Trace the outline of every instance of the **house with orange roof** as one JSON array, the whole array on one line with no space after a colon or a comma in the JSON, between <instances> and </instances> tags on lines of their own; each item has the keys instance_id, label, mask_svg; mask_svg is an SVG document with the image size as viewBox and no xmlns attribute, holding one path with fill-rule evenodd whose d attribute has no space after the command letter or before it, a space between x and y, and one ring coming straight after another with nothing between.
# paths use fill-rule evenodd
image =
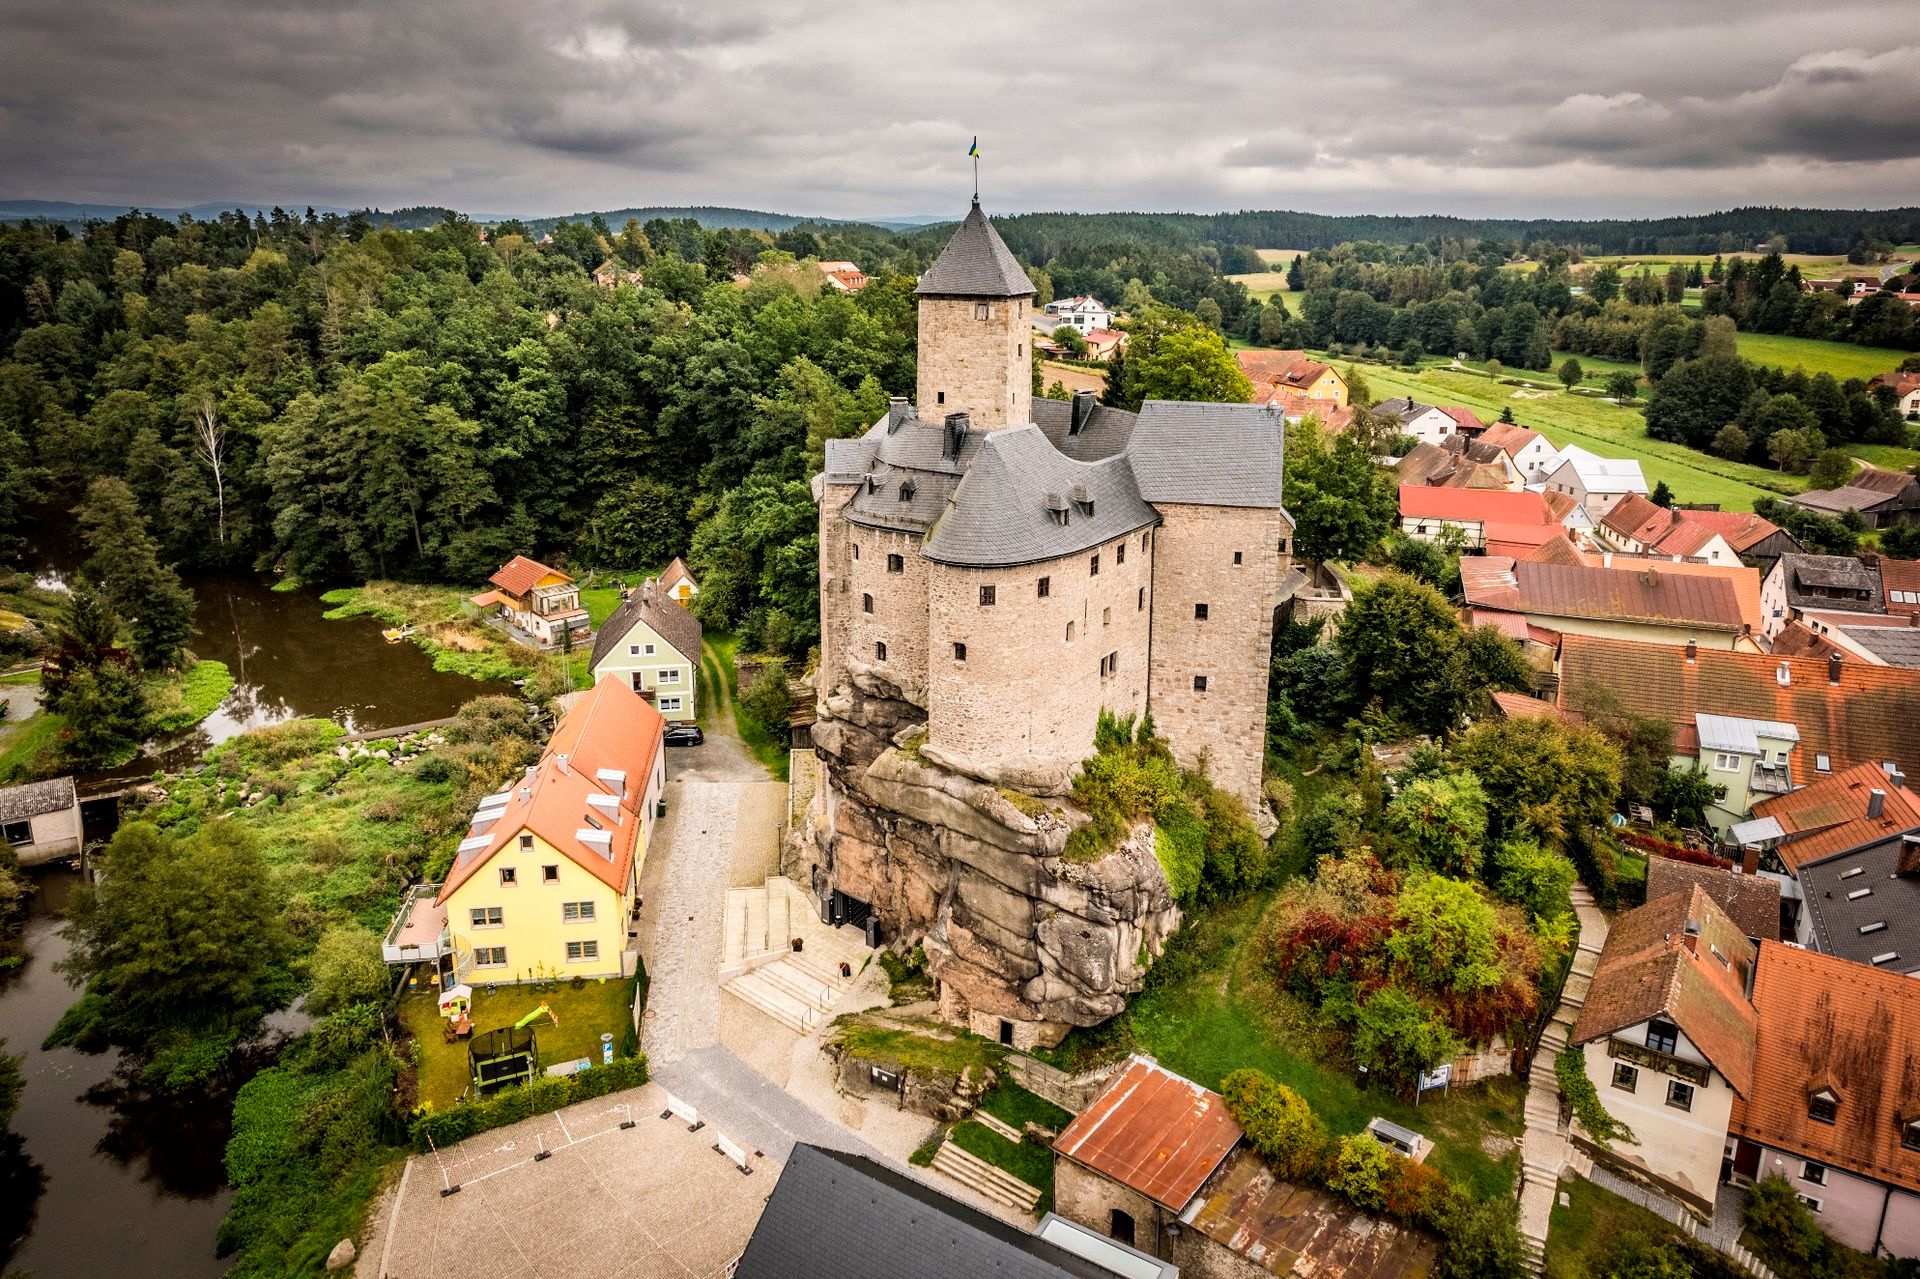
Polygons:
<instances>
[{"instance_id":1,"label":"house with orange roof","mask_svg":"<svg viewBox=\"0 0 1920 1279\"><path fill-rule=\"evenodd\" d=\"M669 596L684 606L689 604L701 592L698 583L681 557L676 555L656 579L660 588Z\"/></svg>"},{"instance_id":2,"label":"house with orange roof","mask_svg":"<svg viewBox=\"0 0 1920 1279\"><path fill-rule=\"evenodd\" d=\"M1536 431L1513 423L1496 422L1488 425L1478 435L1477 442L1497 448L1507 456L1529 485L1544 483L1547 476L1559 465L1559 451L1547 438Z\"/></svg>"},{"instance_id":3,"label":"house with orange roof","mask_svg":"<svg viewBox=\"0 0 1920 1279\"><path fill-rule=\"evenodd\" d=\"M1676 521L1710 530L1721 538L1743 562L1754 564L1764 572L1783 554L1800 552L1803 548L1792 535L1763 517L1747 512L1676 508L1673 512Z\"/></svg>"},{"instance_id":4,"label":"house with orange roof","mask_svg":"<svg viewBox=\"0 0 1920 1279\"><path fill-rule=\"evenodd\" d=\"M1724 577L1666 572L1674 565L1643 563L1632 567L1596 564L1585 555L1578 564L1491 554L1461 560L1462 595L1469 609L1520 615L1529 624L1565 635L1581 635L1658 645L1690 642L1701 648L1753 648L1740 589Z\"/></svg>"},{"instance_id":5,"label":"house with orange roof","mask_svg":"<svg viewBox=\"0 0 1920 1279\"><path fill-rule=\"evenodd\" d=\"M827 287L835 292L846 293L857 292L868 283L869 277L852 261L839 260L835 261L823 261L818 264Z\"/></svg>"},{"instance_id":6,"label":"house with orange roof","mask_svg":"<svg viewBox=\"0 0 1920 1279\"><path fill-rule=\"evenodd\" d=\"M1737 565L1742 561L1732 546L1712 527L1682 518L1680 513L1660 506L1638 493L1627 493L1597 521L1596 534L1612 548L1634 554L1672 558L1690 558L1713 564Z\"/></svg>"},{"instance_id":7,"label":"house with orange roof","mask_svg":"<svg viewBox=\"0 0 1920 1279\"><path fill-rule=\"evenodd\" d=\"M1440 487L1423 484L1401 484L1399 491L1400 527L1405 536L1433 542L1447 536L1447 529L1456 530L1466 548L1473 550L1487 549L1491 529L1505 534L1504 540L1511 543L1519 539L1518 530L1528 528L1541 530L1537 540L1528 539L1529 547L1540 544L1559 530L1540 494L1531 492Z\"/></svg>"},{"instance_id":8,"label":"house with orange roof","mask_svg":"<svg viewBox=\"0 0 1920 1279\"><path fill-rule=\"evenodd\" d=\"M1349 402L1349 392L1343 377L1329 365L1309 358L1303 350L1242 350L1234 353L1242 371L1255 386L1255 402L1265 403L1283 396L1318 402L1331 408L1346 407Z\"/></svg>"},{"instance_id":9,"label":"house with orange roof","mask_svg":"<svg viewBox=\"0 0 1920 1279\"><path fill-rule=\"evenodd\" d=\"M662 716L623 681L601 680L565 713L540 758L518 782L480 801L443 883L412 889L385 938L384 957L393 964L430 963L443 985L631 976L638 951L629 939L640 877L665 781Z\"/></svg>"},{"instance_id":10,"label":"house with orange roof","mask_svg":"<svg viewBox=\"0 0 1920 1279\"><path fill-rule=\"evenodd\" d=\"M515 556L488 579L493 589L471 597L468 602L478 610L480 617L527 647L547 651L591 638L591 622L587 611L580 603L578 586L570 575L525 556Z\"/></svg>"}]
</instances>

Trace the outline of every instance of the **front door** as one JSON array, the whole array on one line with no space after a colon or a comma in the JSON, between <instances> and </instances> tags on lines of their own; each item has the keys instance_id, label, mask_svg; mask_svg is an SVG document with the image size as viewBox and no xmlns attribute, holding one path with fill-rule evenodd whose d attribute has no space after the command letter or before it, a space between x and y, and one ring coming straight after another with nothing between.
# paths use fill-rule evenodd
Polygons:
<instances>
[{"instance_id":1,"label":"front door","mask_svg":"<svg viewBox=\"0 0 1920 1279\"><path fill-rule=\"evenodd\" d=\"M1762 1146L1743 1139L1737 1139L1736 1150L1732 1165L1732 1171L1740 1176L1750 1179L1757 1179L1762 1152Z\"/></svg>"}]
</instances>

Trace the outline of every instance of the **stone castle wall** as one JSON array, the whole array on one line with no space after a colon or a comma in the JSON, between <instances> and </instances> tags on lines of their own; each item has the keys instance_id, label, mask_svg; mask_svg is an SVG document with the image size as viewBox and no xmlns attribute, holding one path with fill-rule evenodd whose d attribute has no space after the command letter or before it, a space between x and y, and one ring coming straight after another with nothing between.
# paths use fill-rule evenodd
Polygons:
<instances>
[{"instance_id":1,"label":"stone castle wall","mask_svg":"<svg viewBox=\"0 0 1920 1279\"><path fill-rule=\"evenodd\" d=\"M1210 778L1258 811L1264 753L1268 673L1280 576L1291 566L1291 529L1279 510L1157 504L1164 521L1155 538L1152 640L1149 704L1157 728L1182 764L1191 767L1206 755ZM1208 607L1205 620L1195 614L1200 603ZM1196 676L1206 679L1205 690L1195 688Z\"/></svg>"},{"instance_id":2,"label":"stone castle wall","mask_svg":"<svg viewBox=\"0 0 1920 1279\"><path fill-rule=\"evenodd\" d=\"M937 422L950 412L970 412L974 429L993 430L1031 422L1031 300L922 297L918 300L917 410L922 418ZM988 319L978 318L978 308L986 309Z\"/></svg>"},{"instance_id":3,"label":"stone castle wall","mask_svg":"<svg viewBox=\"0 0 1920 1279\"><path fill-rule=\"evenodd\" d=\"M933 564L929 576L930 638L929 757L956 770L1037 794L1064 795L1075 767L1090 754L1099 710L1138 715L1146 706L1152 575L1147 531L1080 553L1010 569L967 569ZM980 604L981 587L993 586L994 604ZM966 660L956 659L954 644L965 644ZM1041 579L1048 581L1047 596L1038 594ZM1097 554L1101 571L1090 571Z\"/></svg>"},{"instance_id":4,"label":"stone castle wall","mask_svg":"<svg viewBox=\"0 0 1920 1279\"><path fill-rule=\"evenodd\" d=\"M844 561L848 583L845 608L849 621L843 666L847 670L867 673L894 686L903 699L924 710L927 704L928 648L928 577L932 564L921 555L918 535L847 525L847 556ZM900 571L889 570L889 556L899 556ZM879 644L887 646L884 660L879 655ZM872 601L872 612L865 609L868 595ZM823 652L823 669L831 673Z\"/></svg>"},{"instance_id":5,"label":"stone castle wall","mask_svg":"<svg viewBox=\"0 0 1920 1279\"><path fill-rule=\"evenodd\" d=\"M818 506L819 516L818 559L821 617L821 669L836 672L847 656L853 610L858 607L858 597L851 593L850 544L854 529L844 518L845 507L858 490L858 485L824 485Z\"/></svg>"}]
</instances>

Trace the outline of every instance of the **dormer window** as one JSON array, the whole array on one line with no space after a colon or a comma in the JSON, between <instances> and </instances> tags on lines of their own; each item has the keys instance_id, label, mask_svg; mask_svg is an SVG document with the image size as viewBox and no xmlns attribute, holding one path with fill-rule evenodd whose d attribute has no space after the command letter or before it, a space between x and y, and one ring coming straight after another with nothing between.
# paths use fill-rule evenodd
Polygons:
<instances>
[{"instance_id":1,"label":"dormer window","mask_svg":"<svg viewBox=\"0 0 1920 1279\"><path fill-rule=\"evenodd\" d=\"M917 491L917 485L914 480L909 479L902 482L899 488L898 494L900 502L911 502Z\"/></svg>"},{"instance_id":2,"label":"dormer window","mask_svg":"<svg viewBox=\"0 0 1920 1279\"><path fill-rule=\"evenodd\" d=\"M1646 1046L1656 1051L1669 1054L1674 1053L1677 1046L1678 1034L1676 1026L1670 1022L1657 1020L1649 1022L1646 1037Z\"/></svg>"},{"instance_id":3,"label":"dormer window","mask_svg":"<svg viewBox=\"0 0 1920 1279\"><path fill-rule=\"evenodd\" d=\"M1808 1115L1811 1120L1831 1125L1836 1123L1839 1100L1836 1094L1829 1089L1823 1089L1810 1097L1808 1105Z\"/></svg>"},{"instance_id":4,"label":"dormer window","mask_svg":"<svg viewBox=\"0 0 1920 1279\"><path fill-rule=\"evenodd\" d=\"M1901 1142L1902 1148L1911 1151L1920 1151L1920 1118L1906 1122L1903 1126L1901 1132Z\"/></svg>"}]
</instances>

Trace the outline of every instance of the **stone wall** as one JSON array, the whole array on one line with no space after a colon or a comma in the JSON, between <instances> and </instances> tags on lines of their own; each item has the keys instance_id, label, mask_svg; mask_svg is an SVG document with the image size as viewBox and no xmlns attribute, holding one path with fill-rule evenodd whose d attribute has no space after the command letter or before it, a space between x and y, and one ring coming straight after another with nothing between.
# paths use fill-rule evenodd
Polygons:
<instances>
[{"instance_id":1,"label":"stone wall","mask_svg":"<svg viewBox=\"0 0 1920 1279\"><path fill-rule=\"evenodd\" d=\"M1291 528L1279 510L1160 504L1164 523L1155 535L1152 640L1149 704L1158 732L1166 738L1181 764L1191 767L1206 755L1210 778L1257 811L1264 754L1268 672L1280 578L1291 565ZM1197 617L1198 605L1206 605L1207 617ZM1203 676L1204 691L1194 685Z\"/></svg>"},{"instance_id":2,"label":"stone wall","mask_svg":"<svg viewBox=\"0 0 1920 1279\"><path fill-rule=\"evenodd\" d=\"M907 1067L897 1061L863 1057L848 1053L839 1062L839 1087L844 1092L883 1100L898 1109L949 1122L965 1119L975 1110L980 1096L996 1081L991 1072L982 1080L965 1075ZM892 1076L897 1081L891 1088L875 1077L876 1071Z\"/></svg>"},{"instance_id":3,"label":"stone wall","mask_svg":"<svg viewBox=\"0 0 1920 1279\"><path fill-rule=\"evenodd\" d=\"M854 528L844 519L844 510L858 490L858 484L827 484L822 487L818 508L819 520L818 557L821 615L821 668L828 671L838 670L846 655L853 609L858 607L858 597L851 594L850 540Z\"/></svg>"},{"instance_id":4,"label":"stone wall","mask_svg":"<svg viewBox=\"0 0 1920 1279\"><path fill-rule=\"evenodd\" d=\"M928 574L932 564L919 553L920 539L917 535L856 526L848 526L846 570L849 583L845 605L849 621L843 664L848 671L862 671L893 686L901 698L924 710L927 703ZM901 569L896 573L888 569L889 555L900 556ZM886 659L879 658L879 644L886 645ZM872 613L865 610L867 596L872 598Z\"/></svg>"},{"instance_id":5,"label":"stone wall","mask_svg":"<svg viewBox=\"0 0 1920 1279\"><path fill-rule=\"evenodd\" d=\"M1167 1223L1177 1220L1177 1214L1162 1207L1139 1192L1103 1176L1066 1157L1055 1154L1055 1213L1104 1236L1110 1236L1114 1211L1124 1212L1134 1220L1134 1237L1130 1245L1137 1250L1170 1261L1173 1241L1164 1234Z\"/></svg>"},{"instance_id":6,"label":"stone wall","mask_svg":"<svg viewBox=\"0 0 1920 1279\"><path fill-rule=\"evenodd\" d=\"M928 762L918 748L926 728L917 709L856 672L824 696L813 740L825 769L821 799L810 817L817 851L808 876L817 892L833 887L873 906L886 940L923 944L945 1019L964 1026L987 1025L998 1039L1000 1020L1011 1022L1016 1047L1055 1044L1071 1025L1095 1025L1120 1012L1181 920L1153 850L1152 828L1143 826L1123 847L1092 863L1068 862L1061 857L1068 832L1084 817L1063 804L1040 810L1030 799L1017 805L996 788Z\"/></svg>"},{"instance_id":7,"label":"stone wall","mask_svg":"<svg viewBox=\"0 0 1920 1279\"><path fill-rule=\"evenodd\" d=\"M1073 771L1091 752L1099 710L1138 715L1146 706L1152 574L1143 532L1081 553L1010 569L967 569L934 564L929 568L929 758L949 768L1037 794L1065 795ZM993 586L995 604L983 607L979 595L983 586ZM955 659L954 644L965 644L965 662ZM1049 584L1045 598L1037 590L1042 578ZM1097 554L1101 572L1090 572Z\"/></svg>"},{"instance_id":8,"label":"stone wall","mask_svg":"<svg viewBox=\"0 0 1920 1279\"><path fill-rule=\"evenodd\" d=\"M1031 422L1031 317L1029 299L992 299L921 297L918 301L917 411L921 417L939 423L948 412L970 412L973 428L988 431ZM976 318L979 307L986 307L988 319Z\"/></svg>"}]
</instances>

